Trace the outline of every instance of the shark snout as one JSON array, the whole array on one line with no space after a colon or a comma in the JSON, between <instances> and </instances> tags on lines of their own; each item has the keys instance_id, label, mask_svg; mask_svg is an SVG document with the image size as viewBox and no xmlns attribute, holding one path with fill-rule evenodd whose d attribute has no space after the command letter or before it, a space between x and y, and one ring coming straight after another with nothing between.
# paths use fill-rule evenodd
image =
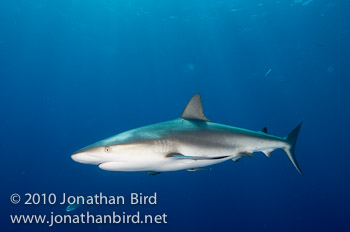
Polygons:
<instances>
[{"instance_id":1,"label":"shark snout","mask_svg":"<svg viewBox=\"0 0 350 232\"><path fill-rule=\"evenodd\" d=\"M87 152L78 152L73 154L72 153L71 158L75 161L80 163L89 164L94 164L96 165L101 163L101 160L95 156L92 155Z\"/></svg>"}]
</instances>

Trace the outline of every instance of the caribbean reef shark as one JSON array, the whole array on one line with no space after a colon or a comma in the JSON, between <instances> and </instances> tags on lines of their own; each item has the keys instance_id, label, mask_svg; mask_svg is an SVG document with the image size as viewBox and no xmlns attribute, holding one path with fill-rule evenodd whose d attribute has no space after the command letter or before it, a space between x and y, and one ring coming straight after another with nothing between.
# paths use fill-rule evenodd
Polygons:
<instances>
[{"instance_id":1,"label":"caribbean reef shark","mask_svg":"<svg viewBox=\"0 0 350 232\"><path fill-rule=\"evenodd\" d=\"M180 118L173 120L146 126L127 131L95 143L79 150L71 156L74 161L82 163L96 165L103 170L116 171L146 171L152 175L162 172L182 170L202 170L202 167L213 165L229 160L237 161L243 157L250 156L255 152L262 152L269 157L271 152L279 148L283 149L297 170L302 174L294 154L295 146L301 123L284 138L275 136L268 134L266 128L260 131L253 131L211 122L204 116L201 98L199 94L195 94L188 103Z\"/></svg>"}]
</instances>

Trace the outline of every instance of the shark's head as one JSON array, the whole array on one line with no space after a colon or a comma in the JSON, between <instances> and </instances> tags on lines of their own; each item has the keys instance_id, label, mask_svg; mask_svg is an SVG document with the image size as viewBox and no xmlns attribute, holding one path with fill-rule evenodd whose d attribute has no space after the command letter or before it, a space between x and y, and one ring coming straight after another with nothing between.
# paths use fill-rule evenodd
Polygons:
<instances>
[{"instance_id":1,"label":"shark's head","mask_svg":"<svg viewBox=\"0 0 350 232\"><path fill-rule=\"evenodd\" d=\"M72 154L72 159L77 162L87 164L91 164L98 165L102 163L107 161L111 161L110 155L111 151L112 151L111 146L105 146L94 144L87 147L81 149Z\"/></svg>"},{"instance_id":2,"label":"shark's head","mask_svg":"<svg viewBox=\"0 0 350 232\"><path fill-rule=\"evenodd\" d=\"M148 170L149 162L153 160L147 157L149 155L153 155L156 151L151 147L155 144L139 135L135 135L134 131L128 131L103 140L81 149L72 154L71 158L75 161L80 163L98 165L101 169L113 171L134 171L135 168Z\"/></svg>"}]
</instances>

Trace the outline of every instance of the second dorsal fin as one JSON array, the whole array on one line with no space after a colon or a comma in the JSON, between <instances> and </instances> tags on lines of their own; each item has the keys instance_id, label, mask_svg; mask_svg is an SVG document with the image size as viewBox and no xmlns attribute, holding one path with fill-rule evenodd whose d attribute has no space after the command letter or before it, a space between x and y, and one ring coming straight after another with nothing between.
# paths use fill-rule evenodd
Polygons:
<instances>
[{"instance_id":1,"label":"second dorsal fin","mask_svg":"<svg viewBox=\"0 0 350 232\"><path fill-rule=\"evenodd\" d=\"M261 129L260 132L262 132L266 134L268 134L268 132L267 127L265 127Z\"/></svg>"},{"instance_id":2,"label":"second dorsal fin","mask_svg":"<svg viewBox=\"0 0 350 232\"><path fill-rule=\"evenodd\" d=\"M199 95L198 93L194 95L188 103L184 111L181 116L181 118L188 119L193 119L205 121L209 121L205 116L203 112L203 110L201 98L200 93Z\"/></svg>"}]
</instances>

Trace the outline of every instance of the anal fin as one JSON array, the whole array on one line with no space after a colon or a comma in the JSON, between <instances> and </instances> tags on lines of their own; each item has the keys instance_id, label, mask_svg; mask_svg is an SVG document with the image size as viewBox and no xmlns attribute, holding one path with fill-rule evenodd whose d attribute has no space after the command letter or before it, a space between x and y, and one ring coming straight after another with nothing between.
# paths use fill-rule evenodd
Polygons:
<instances>
[{"instance_id":1,"label":"anal fin","mask_svg":"<svg viewBox=\"0 0 350 232\"><path fill-rule=\"evenodd\" d=\"M271 157L271 153L269 152L263 151L263 152L267 157Z\"/></svg>"},{"instance_id":2,"label":"anal fin","mask_svg":"<svg viewBox=\"0 0 350 232\"><path fill-rule=\"evenodd\" d=\"M261 152L265 154L267 157L271 157L271 153L273 150L274 149L270 149L268 150L262 150Z\"/></svg>"}]
</instances>

